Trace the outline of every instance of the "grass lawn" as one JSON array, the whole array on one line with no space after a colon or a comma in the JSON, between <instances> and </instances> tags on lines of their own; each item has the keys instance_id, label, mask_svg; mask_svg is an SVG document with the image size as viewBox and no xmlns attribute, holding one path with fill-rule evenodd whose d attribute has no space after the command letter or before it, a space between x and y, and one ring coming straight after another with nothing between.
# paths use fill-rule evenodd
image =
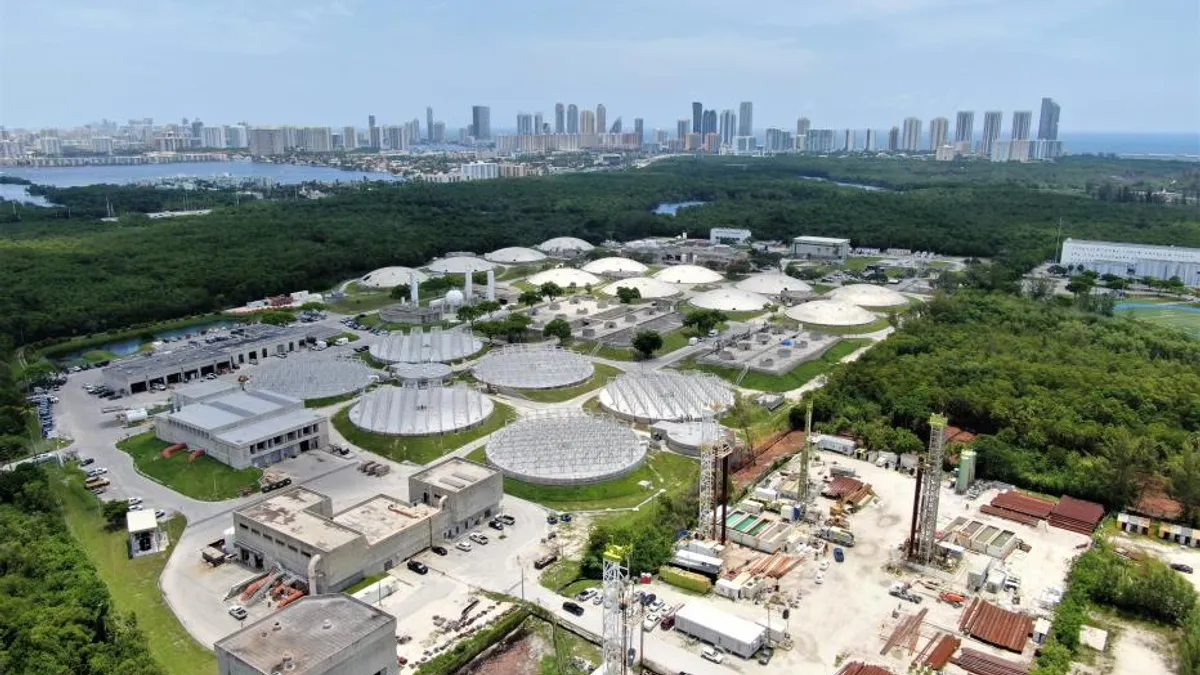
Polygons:
<instances>
[{"instance_id":1,"label":"grass lawn","mask_svg":"<svg viewBox=\"0 0 1200 675\"><path fill-rule=\"evenodd\" d=\"M357 396L359 392L356 391L345 394L313 399L306 399L304 404L306 408L322 408L346 401L350 400Z\"/></svg>"},{"instance_id":2,"label":"grass lawn","mask_svg":"<svg viewBox=\"0 0 1200 675\"><path fill-rule=\"evenodd\" d=\"M661 487L671 493L692 489L698 476L698 463L693 459L665 452L659 452L651 455L646 463L635 471L621 478L589 485L555 486L537 485L509 478L504 479L504 492L520 498L540 503L550 508L561 511L592 511L613 508L627 508L639 504ZM469 459L479 462L486 462L486 451L482 448L467 455ZM638 482L650 480L655 485L652 490L643 489Z\"/></svg>"},{"instance_id":3,"label":"grass lawn","mask_svg":"<svg viewBox=\"0 0 1200 675\"><path fill-rule=\"evenodd\" d=\"M390 575L386 572L381 572L364 577L359 581L342 590L341 592L350 595L371 585Z\"/></svg>"},{"instance_id":4,"label":"grass lawn","mask_svg":"<svg viewBox=\"0 0 1200 675\"><path fill-rule=\"evenodd\" d=\"M109 532L105 529L98 502L83 486L83 475L76 470L69 473L55 471L52 475L64 479L53 481L54 490L63 504L67 525L86 553L107 587L117 609L135 614L139 625L147 640L150 653L166 672L175 675L209 675L217 670L215 655L191 638L166 604L158 587L158 581L170 552L130 560L127 551L128 538L124 530ZM186 525L184 517L177 515L165 524L172 547L178 541Z\"/></svg>"},{"instance_id":5,"label":"grass lawn","mask_svg":"<svg viewBox=\"0 0 1200 675\"><path fill-rule=\"evenodd\" d=\"M610 378L622 373L623 371L615 367L597 363L594 367L594 374L590 379L576 386L561 389L539 390L518 390L522 395L531 400L542 402L558 402L570 400L605 385Z\"/></svg>"},{"instance_id":6,"label":"grass lawn","mask_svg":"<svg viewBox=\"0 0 1200 675\"><path fill-rule=\"evenodd\" d=\"M1159 308L1143 307L1118 310L1114 313L1118 316L1127 316L1160 325L1168 326L1180 329L1200 337L1200 312L1187 309L1175 309L1167 307Z\"/></svg>"},{"instance_id":7,"label":"grass lawn","mask_svg":"<svg viewBox=\"0 0 1200 675\"><path fill-rule=\"evenodd\" d=\"M654 357L666 355L687 346L690 337L697 335L692 329L683 327L662 334L663 347L654 353ZM600 358L619 361L632 361L639 360L637 352L631 347L620 347L605 345L595 354ZM585 354L591 354L595 344L594 342L576 341L569 347L574 351Z\"/></svg>"},{"instance_id":8,"label":"grass lawn","mask_svg":"<svg viewBox=\"0 0 1200 675\"><path fill-rule=\"evenodd\" d=\"M935 261L928 261L926 264L927 266L939 269L950 269L952 265L949 261L933 260Z\"/></svg>"},{"instance_id":9,"label":"grass lawn","mask_svg":"<svg viewBox=\"0 0 1200 675\"><path fill-rule=\"evenodd\" d=\"M160 452L171 444L158 440L152 431L133 436L117 443L117 447L130 455L140 471L181 494L204 501L218 501L237 497L243 488L257 489L257 482L262 473L261 469L253 468L235 470L207 456L201 456L189 462L189 451L176 452L171 458L163 458Z\"/></svg>"},{"instance_id":10,"label":"grass lawn","mask_svg":"<svg viewBox=\"0 0 1200 675\"><path fill-rule=\"evenodd\" d=\"M558 591L562 596L573 598L579 593L589 588L596 587L601 585L601 580L595 579L579 579L565 586Z\"/></svg>"},{"instance_id":11,"label":"grass lawn","mask_svg":"<svg viewBox=\"0 0 1200 675\"><path fill-rule=\"evenodd\" d=\"M598 413L602 412L598 395L589 399L583 403L582 408L587 411Z\"/></svg>"},{"instance_id":12,"label":"grass lawn","mask_svg":"<svg viewBox=\"0 0 1200 675\"><path fill-rule=\"evenodd\" d=\"M749 396L739 396L735 406L719 419L720 423L736 431L740 438L743 434L743 425L748 429L752 445L756 445L777 432L786 429L789 423L789 414L791 406L785 405L772 412L753 402Z\"/></svg>"},{"instance_id":13,"label":"grass lawn","mask_svg":"<svg viewBox=\"0 0 1200 675\"><path fill-rule=\"evenodd\" d=\"M887 328L889 324L886 318L882 317L867 324L852 326L828 326L813 324L801 324L804 329L815 333L819 333L839 335L849 335L873 333ZM901 310L906 309L902 307Z\"/></svg>"},{"instance_id":14,"label":"grass lawn","mask_svg":"<svg viewBox=\"0 0 1200 675\"><path fill-rule=\"evenodd\" d=\"M879 257L849 257L843 265L844 269L855 272L861 272L869 265L877 263L883 259Z\"/></svg>"},{"instance_id":15,"label":"grass lawn","mask_svg":"<svg viewBox=\"0 0 1200 675\"><path fill-rule=\"evenodd\" d=\"M844 357L864 346L872 343L869 339L847 339L839 342L829 349L819 358L802 363L788 373L776 376L750 370L739 386L760 391L775 392L785 392L802 386L813 378L825 373L838 363ZM687 359L677 367L684 369L695 369L715 374L732 383L736 380L741 371L741 368L719 366L696 362L692 359Z\"/></svg>"},{"instance_id":16,"label":"grass lawn","mask_svg":"<svg viewBox=\"0 0 1200 675\"><path fill-rule=\"evenodd\" d=\"M825 284L810 282L809 284L813 290L814 293L821 295L827 293L835 288L834 286Z\"/></svg>"},{"instance_id":17,"label":"grass lawn","mask_svg":"<svg viewBox=\"0 0 1200 675\"><path fill-rule=\"evenodd\" d=\"M577 560L561 559L542 570L539 579L539 584L550 590L557 592L569 584L580 579L581 575L581 562Z\"/></svg>"},{"instance_id":18,"label":"grass lawn","mask_svg":"<svg viewBox=\"0 0 1200 675\"><path fill-rule=\"evenodd\" d=\"M328 308L332 311L343 314L353 315L379 309L385 306L399 302L390 296L390 290L371 291L356 293L351 293L348 288L346 297L328 304Z\"/></svg>"},{"instance_id":19,"label":"grass lawn","mask_svg":"<svg viewBox=\"0 0 1200 675\"><path fill-rule=\"evenodd\" d=\"M429 436L393 437L362 430L349 420L349 411L352 406L347 406L331 417L334 426L349 442L359 447L396 461L410 461L420 464L426 464L461 446L492 433L516 418L515 409L496 401L494 413L481 426L457 433Z\"/></svg>"}]
</instances>

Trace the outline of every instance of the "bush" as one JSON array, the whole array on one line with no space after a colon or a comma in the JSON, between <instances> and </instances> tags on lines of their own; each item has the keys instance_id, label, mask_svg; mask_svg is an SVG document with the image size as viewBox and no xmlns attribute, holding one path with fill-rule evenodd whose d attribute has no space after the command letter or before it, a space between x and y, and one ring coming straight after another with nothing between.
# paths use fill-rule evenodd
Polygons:
<instances>
[{"instance_id":1,"label":"bush","mask_svg":"<svg viewBox=\"0 0 1200 675\"><path fill-rule=\"evenodd\" d=\"M706 577L700 574L670 566L662 566L659 571L659 576L662 581L686 590L706 595L712 588L712 582Z\"/></svg>"}]
</instances>

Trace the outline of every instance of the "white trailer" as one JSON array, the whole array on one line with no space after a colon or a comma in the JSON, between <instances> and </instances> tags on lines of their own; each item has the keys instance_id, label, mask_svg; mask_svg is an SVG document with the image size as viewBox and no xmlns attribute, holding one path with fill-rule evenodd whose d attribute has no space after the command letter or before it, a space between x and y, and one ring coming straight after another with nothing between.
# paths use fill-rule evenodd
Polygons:
<instances>
[{"instance_id":1,"label":"white trailer","mask_svg":"<svg viewBox=\"0 0 1200 675\"><path fill-rule=\"evenodd\" d=\"M712 607L702 600L689 602L675 613L675 629L728 652L744 658L750 658L762 647L766 639L766 630L763 626Z\"/></svg>"}]
</instances>

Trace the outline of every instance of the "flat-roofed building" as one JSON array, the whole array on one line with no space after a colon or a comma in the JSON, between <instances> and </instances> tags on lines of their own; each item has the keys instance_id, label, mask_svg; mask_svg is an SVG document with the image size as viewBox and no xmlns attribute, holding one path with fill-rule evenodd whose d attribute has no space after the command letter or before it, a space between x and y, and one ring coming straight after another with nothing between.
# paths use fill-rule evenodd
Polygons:
<instances>
[{"instance_id":1,"label":"flat-roofed building","mask_svg":"<svg viewBox=\"0 0 1200 675\"><path fill-rule=\"evenodd\" d=\"M849 239L817 236L798 236L793 239L792 253L794 257L802 259L821 259L844 260L849 257L851 248Z\"/></svg>"},{"instance_id":2,"label":"flat-roofed building","mask_svg":"<svg viewBox=\"0 0 1200 675\"><path fill-rule=\"evenodd\" d=\"M343 594L304 597L220 640L215 645L219 675L395 675L398 671L395 647L397 618L359 600Z\"/></svg>"},{"instance_id":3,"label":"flat-roofed building","mask_svg":"<svg viewBox=\"0 0 1200 675\"><path fill-rule=\"evenodd\" d=\"M409 477L409 498L414 503L436 506L446 514L440 532L442 537L451 538L475 527L496 515L503 491L502 474L489 467L456 457L452 457Z\"/></svg>"},{"instance_id":4,"label":"flat-roofed building","mask_svg":"<svg viewBox=\"0 0 1200 675\"><path fill-rule=\"evenodd\" d=\"M203 450L207 456L237 469L253 466L264 467L287 458L296 457L301 453L328 446L328 417L305 408L302 400L266 390L243 391L235 385L219 381L204 381L182 388L173 395L173 411L155 416L155 435L164 442L187 444L189 451Z\"/></svg>"},{"instance_id":5,"label":"flat-roofed building","mask_svg":"<svg viewBox=\"0 0 1200 675\"><path fill-rule=\"evenodd\" d=\"M1166 281L1176 276L1187 286L1200 286L1200 249L1183 247L1068 239L1062 243L1061 265L1094 271L1098 274L1114 274L1121 277L1150 277Z\"/></svg>"}]
</instances>

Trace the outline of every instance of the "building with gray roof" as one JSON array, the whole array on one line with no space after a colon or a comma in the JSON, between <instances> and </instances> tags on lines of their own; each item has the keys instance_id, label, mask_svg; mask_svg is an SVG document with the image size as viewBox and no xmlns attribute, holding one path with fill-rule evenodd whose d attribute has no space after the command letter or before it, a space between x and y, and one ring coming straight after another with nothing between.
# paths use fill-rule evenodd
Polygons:
<instances>
[{"instance_id":1,"label":"building with gray roof","mask_svg":"<svg viewBox=\"0 0 1200 675\"><path fill-rule=\"evenodd\" d=\"M395 646L397 618L343 593L305 597L222 639L214 645L220 675L339 675L343 674L394 675L398 672Z\"/></svg>"}]
</instances>

